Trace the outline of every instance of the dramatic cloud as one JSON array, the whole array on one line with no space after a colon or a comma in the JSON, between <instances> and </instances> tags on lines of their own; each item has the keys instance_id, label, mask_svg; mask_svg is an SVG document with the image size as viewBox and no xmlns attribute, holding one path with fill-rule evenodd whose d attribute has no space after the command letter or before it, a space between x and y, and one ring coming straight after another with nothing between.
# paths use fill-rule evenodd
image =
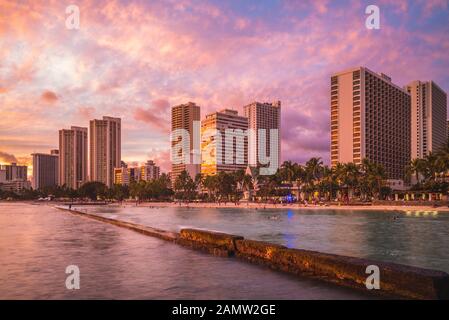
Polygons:
<instances>
[{"instance_id":1,"label":"dramatic cloud","mask_svg":"<svg viewBox=\"0 0 449 320\"><path fill-rule=\"evenodd\" d=\"M4 152L0 151L0 162L7 163L16 163L18 162L16 157L12 154L11 154Z\"/></svg>"},{"instance_id":2,"label":"dramatic cloud","mask_svg":"<svg viewBox=\"0 0 449 320\"><path fill-rule=\"evenodd\" d=\"M449 10L448 0L378 1L381 12L380 30L365 29L365 8L370 2L357 0L334 1L293 1L182 0L128 1L122 0L76 1L81 13L80 30L70 30L65 27L65 2L53 0L22 1L0 0L0 145L3 152L12 153L18 158L28 156L33 152L46 152L57 144L57 133L59 129L76 125L88 126L88 120L106 115L121 117L123 125L123 158L130 162L143 162L150 158L157 159L164 168L168 169L170 106L193 101L200 105L202 117L218 109L233 108L242 111L242 106L253 101L282 101L282 158L302 161L313 156L319 156L329 163L329 80L332 73L355 66L366 66L374 71L389 74L400 87L414 79L433 80L445 90L449 91L449 25L447 21ZM47 108L52 104L59 108Z\"/></svg>"}]
</instances>

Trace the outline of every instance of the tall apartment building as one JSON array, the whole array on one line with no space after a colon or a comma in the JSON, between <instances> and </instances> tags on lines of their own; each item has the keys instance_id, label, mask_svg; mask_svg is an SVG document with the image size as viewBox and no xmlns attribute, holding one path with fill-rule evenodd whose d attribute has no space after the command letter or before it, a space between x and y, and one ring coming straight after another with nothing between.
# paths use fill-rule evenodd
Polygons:
<instances>
[{"instance_id":1,"label":"tall apartment building","mask_svg":"<svg viewBox=\"0 0 449 320\"><path fill-rule=\"evenodd\" d=\"M78 127L72 126L71 129L63 129L59 131L59 185L65 185L70 188L76 189L78 188L87 181L87 172L88 160L87 141L88 129L83 127Z\"/></svg>"},{"instance_id":2,"label":"tall apartment building","mask_svg":"<svg viewBox=\"0 0 449 320\"><path fill-rule=\"evenodd\" d=\"M266 103L254 102L244 107L244 115L248 120L249 137L248 138L248 164L253 167L263 167L268 166L262 162L266 162L264 158L267 156L272 158L274 162L269 165L275 169L279 168L281 159L281 146L280 142L281 136L281 101L277 101L272 103ZM258 147L261 136L259 136L259 129L265 129L266 138L265 151Z\"/></svg>"},{"instance_id":3,"label":"tall apartment building","mask_svg":"<svg viewBox=\"0 0 449 320\"><path fill-rule=\"evenodd\" d=\"M42 189L48 187L53 187L59 185L59 154L55 154L55 150L51 150L51 154L37 153L32 153L33 163L33 175L32 186L34 190Z\"/></svg>"},{"instance_id":4,"label":"tall apartment building","mask_svg":"<svg viewBox=\"0 0 449 320\"><path fill-rule=\"evenodd\" d=\"M95 119L90 121L90 139L89 144L90 148L89 152L90 158L90 180L104 183L106 186L111 187L114 182L114 169L121 166L121 118L103 117L103 119Z\"/></svg>"},{"instance_id":5,"label":"tall apartment building","mask_svg":"<svg viewBox=\"0 0 449 320\"><path fill-rule=\"evenodd\" d=\"M172 183L174 183L176 179L183 170L187 171L193 179L200 171L201 164L200 143L200 107L192 102L188 103L172 107L171 114L171 122L172 140L171 144L172 150ZM177 133L181 128L189 136L183 137Z\"/></svg>"},{"instance_id":6,"label":"tall apartment building","mask_svg":"<svg viewBox=\"0 0 449 320\"><path fill-rule=\"evenodd\" d=\"M214 175L221 171L229 172L247 168L248 159L248 139L247 135L248 123L248 118L238 115L238 111L226 109L221 111L209 114L202 122L201 127L201 152L202 158L201 169L201 173L207 175Z\"/></svg>"},{"instance_id":7,"label":"tall apartment building","mask_svg":"<svg viewBox=\"0 0 449 320\"><path fill-rule=\"evenodd\" d=\"M392 83L391 78L383 74L377 74L364 67L358 67L332 75L331 80L331 164L352 162L359 164L365 158L384 166L389 179L400 180L404 178L406 166L410 163L410 150L411 118L410 95L407 91Z\"/></svg>"},{"instance_id":8,"label":"tall apartment building","mask_svg":"<svg viewBox=\"0 0 449 320\"><path fill-rule=\"evenodd\" d=\"M160 167L155 164L153 160L148 160L145 164L140 167L140 179L145 181L149 181L157 179L160 177Z\"/></svg>"},{"instance_id":9,"label":"tall apartment building","mask_svg":"<svg viewBox=\"0 0 449 320\"><path fill-rule=\"evenodd\" d=\"M420 81L413 81L404 88L411 94L411 159L422 158L429 154L429 152L434 152L445 146L448 140L447 115L447 95L435 82L431 81L422 82Z\"/></svg>"},{"instance_id":10,"label":"tall apartment building","mask_svg":"<svg viewBox=\"0 0 449 320\"><path fill-rule=\"evenodd\" d=\"M5 182L16 181L27 181L28 176L27 173L27 166L22 166L15 163L11 163L10 165L0 165L0 169L3 173L2 172L2 176L4 176L4 180Z\"/></svg>"},{"instance_id":11,"label":"tall apartment building","mask_svg":"<svg viewBox=\"0 0 449 320\"><path fill-rule=\"evenodd\" d=\"M449 120L447 120L447 130L448 134L447 137L447 141L449 141Z\"/></svg>"}]
</instances>

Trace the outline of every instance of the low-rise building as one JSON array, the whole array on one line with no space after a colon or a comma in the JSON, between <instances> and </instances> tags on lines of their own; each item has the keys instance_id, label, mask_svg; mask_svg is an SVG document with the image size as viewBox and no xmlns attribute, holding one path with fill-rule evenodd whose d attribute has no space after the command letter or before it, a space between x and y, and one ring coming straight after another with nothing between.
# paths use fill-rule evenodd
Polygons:
<instances>
[{"instance_id":1,"label":"low-rise building","mask_svg":"<svg viewBox=\"0 0 449 320\"><path fill-rule=\"evenodd\" d=\"M0 190L8 192L20 193L22 191L31 189L31 183L30 181L18 180L12 180L14 181L9 181L2 183L0 183Z\"/></svg>"},{"instance_id":2,"label":"low-rise building","mask_svg":"<svg viewBox=\"0 0 449 320\"><path fill-rule=\"evenodd\" d=\"M5 171L5 181L9 181L20 180L26 181L27 179L27 166L22 166L15 163L11 163L10 165L2 165L0 166L0 170Z\"/></svg>"},{"instance_id":3,"label":"low-rise building","mask_svg":"<svg viewBox=\"0 0 449 320\"><path fill-rule=\"evenodd\" d=\"M149 181L154 180L159 178L160 174L160 167L156 165L154 161L152 160L148 160L144 165L140 167L140 179L145 181Z\"/></svg>"},{"instance_id":4,"label":"low-rise building","mask_svg":"<svg viewBox=\"0 0 449 320\"><path fill-rule=\"evenodd\" d=\"M140 172L139 168L135 167L128 168L127 166L123 166L119 168L114 168L114 184L123 185L129 185L131 182L140 180Z\"/></svg>"}]
</instances>

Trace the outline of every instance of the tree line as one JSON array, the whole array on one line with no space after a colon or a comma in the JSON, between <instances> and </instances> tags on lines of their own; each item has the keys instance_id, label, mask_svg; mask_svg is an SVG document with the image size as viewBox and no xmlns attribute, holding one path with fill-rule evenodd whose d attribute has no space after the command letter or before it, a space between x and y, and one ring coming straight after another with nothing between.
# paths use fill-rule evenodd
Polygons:
<instances>
[{"instance_id":1,"label":"tree line","mask_svg":"<svg viewBox=\"0 0 449 320\"><path fill-rule=\"evenodd\" d=\"M249 175L243 170L232 172L220 172L215 175L204 176L199 174L193 179L186 172L182 172L174 182L174 194L176 199L191 201L195 199L224 202L229 201L237 202L243 197L245 192L260 200L283 197L291 194L293 190L299 190L304 200L315 198L330 200L338 196L353 196L358 195L364 198L372 197L379 198L389 193L389 189L386 185L386 175L383 167L366 159L359 165L353 163L339 164L334 167L325 166L321 158L312 158L303 165L290 161L285 161L274 175L267 176L259 175L256 168Z\"/></svg>"},{"instance_id":2,"label":"tree line","mask_svg":"<svg viewBox=\"0 0 449 320\"><path fill-rule=\"evenodd\" d=\"M423 158L413 159L410 164L406 169L406 173L407 181L412 182L412 190L417 191L426 191L447 193L449 189L449 184L447 181L446 177L449 171L449 141L443 148L434 152L430 152Z\"/></svg>"},{"instance_id":3,"label":"tree line","mask_svg":"<svg viewBox=\"0 0 449 320\"><path fill-rule=\"evenodd\" d=\"M24 190L20 193L0 191L0 199L29 200L51 197L62 199L64 198L72 200L77 199L89 199L93 201L100 200L109 201L113 200L122 201L131 197L143 200L156 200L165 201L170 199L173 194L171 187L171 182L167 174L162 173L159 178L148 181L131 181L130 185L125 185L115 184L109 188L103 183L94 181L84 183L80 188L76 189L70 188L65 185L61 186L46 187L39 190Z\"/></svg>"},{"instance_id":4,"label":"tree line","mask_svg":"<svg viewBox=\"0 0 449 320\"><path fill-rule=\"evenodd\" d=\"M309 200L313 198L324 200L357 198L361 200L384 199L392 192L387 183L387 175L383 166L364 158L360 164L350 163L339 163L333 167L324 165L321 158L313 157L303 165L290 161L284 161L275 174L268 176L259 175L256 168L251 169L251 174L247 174L245 170L240 170L232 172L220 172L215 175L205 175L199 174L192 178L185 170L172 182L167 174L163 174L157 179L149 181L132 181L129 186L125 185L114 185L110 188L99 182L87 182L77 190L72 189L65 186L59 186L37 190L26 190L19 194L8 192L0 191L0 199L12 198L17 199L34 199L51 195L57 198L81 198L95 200L115 200L120 201L131 198L141 201L169 201L173 200L188 201L238 202L246 195L251 195L252 199L265 200L291 195L293 191L301 194L301 200ZM449 170L449 142L445 147L434 153L430 153L422 159L413 159L405 170L406 181L412 184L411 189L415 191L426 191L447 193L449 185L445 178Z\"/></svg>"}]
</instances>

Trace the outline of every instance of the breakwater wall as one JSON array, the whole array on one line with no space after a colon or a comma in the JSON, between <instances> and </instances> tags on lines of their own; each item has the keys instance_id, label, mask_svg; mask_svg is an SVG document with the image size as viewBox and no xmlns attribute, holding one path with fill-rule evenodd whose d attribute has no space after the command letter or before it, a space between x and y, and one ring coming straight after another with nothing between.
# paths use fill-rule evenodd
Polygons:
<instances>
[{"instance_id":1,"label":"breakwater wall","mask_svg":"<svg viewBox=\"0 0 449 320\"><path fill-rule=\"evenodd\" d=\"M196 229L183 229L178 233L163 230L100 216L76 210L69 210L63 207L55 207L71 213L132 230L150 236L223 257L235 257L253 263L261 264L273 269L309 278L317 279L338 285L355 289L371 294L394 298L417 299L449 299L449 274L441 271L414 267L398 264L344 256L299 249L293 249L271 243L246 239L242 236ZM367 272L367 266L376 266L379 270L379 276L380 289L367 290L366 285L367 277L371 274Z\"/></svg>"}]
</instances>

